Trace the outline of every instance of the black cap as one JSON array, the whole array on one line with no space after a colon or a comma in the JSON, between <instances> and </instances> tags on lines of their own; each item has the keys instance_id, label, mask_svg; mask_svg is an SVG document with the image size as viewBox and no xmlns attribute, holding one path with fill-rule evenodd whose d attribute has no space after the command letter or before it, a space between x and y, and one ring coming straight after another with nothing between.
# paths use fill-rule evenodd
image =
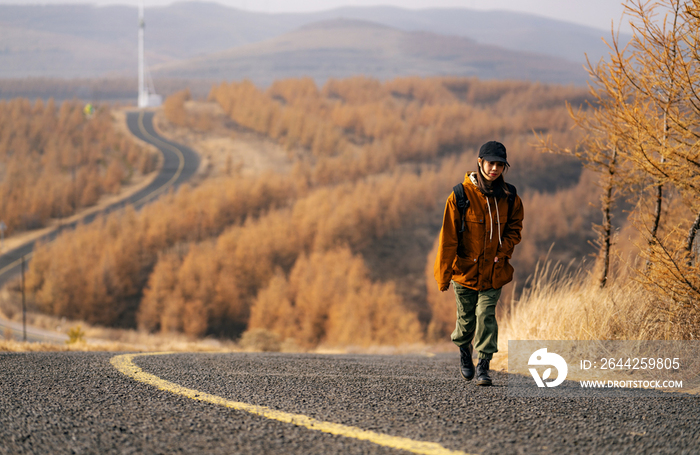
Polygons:
<instances>
[{"instance_id":1,"label":"black cap","mask_svg":"<svg viewBox=\"0 0 700 455\"><path fill-rule=\"evenodd\" d=\"M502 162L509 166L507 159L506 148L502 143L495 141L490 141L481 146L478 157L487 161L493 162L497 161Z\"/></svg>"}]
</instances>

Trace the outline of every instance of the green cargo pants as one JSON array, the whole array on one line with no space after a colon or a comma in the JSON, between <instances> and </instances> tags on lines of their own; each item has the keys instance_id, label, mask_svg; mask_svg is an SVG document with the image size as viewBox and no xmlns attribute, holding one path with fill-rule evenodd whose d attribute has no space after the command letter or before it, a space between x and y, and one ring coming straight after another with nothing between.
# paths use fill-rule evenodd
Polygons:
<instances>
[{"instance_id":1,"label":"green cargo pants","mask_svg":"<svg viewBox=\"0 0 700 455\"><path fill-rule=\"evenodd\" d=\"M498 351L498 327L495 314L496 306L501 294L501 288L482 291L471 290L453 281L457 307L457 316L456 327L451 336L451 340L458 346L462 346L474 341L474 348L478 353L480 359L491 359L494 353Z\"/></svg>"}]
</instances>

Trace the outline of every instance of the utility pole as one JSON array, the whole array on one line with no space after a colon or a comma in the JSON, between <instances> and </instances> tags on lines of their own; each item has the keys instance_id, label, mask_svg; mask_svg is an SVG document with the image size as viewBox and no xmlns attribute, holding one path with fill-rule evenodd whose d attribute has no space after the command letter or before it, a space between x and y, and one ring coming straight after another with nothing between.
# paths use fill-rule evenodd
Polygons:
<instances>
[{"instance_id":1,"label":"utility pole","mask_svg":"<svg viewBox=\"0 0 700 455\"><path fill-rule=\"evenodd\" d=\"M4 221L0 221L0 252L2 252L4 248L4 234L7 227Z\"/></svg>"},{"instance_id":2,"label":"utility pole","mask_svg":"<svg viewBox=\"0 0 700 455\"><path fill-rule=\"evenodd\" d=\"M25 291L25 284L24 271L25 267L24 256L21 256L21 289L22 299L23 321L23 341L25 342L27 341L26 328L26 314Z\"/></svg>"}]
</instances>

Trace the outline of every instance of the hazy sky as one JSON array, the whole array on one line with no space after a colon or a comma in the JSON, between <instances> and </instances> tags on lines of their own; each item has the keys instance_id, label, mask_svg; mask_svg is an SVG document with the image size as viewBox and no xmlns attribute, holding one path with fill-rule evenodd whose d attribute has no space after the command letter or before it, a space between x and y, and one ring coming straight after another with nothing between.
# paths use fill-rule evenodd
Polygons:
<instances>
[{"instance_id":1,"label":"hazy sky","mask_svg":"<svg viewBox=\"0 0 700 455\"><path fill-rule=\"evenodd\" d=\"M609 31L614 22L616 30L621 23L621 17L624 9L622 0L209 0L217 3L248 10L267 12L306 12L323 10L344 6L390 5L413 9L437 7L453 7L483 10L508 10L529 13L590 26ZM13 4L84 3L101 5L110 4L123 4L138 5L141 0L0 0L0 3ZM144 0L146 7L172 4L174 0ZM622 21L623 30L627 30L626 21Z\"/></svg>"}]
</instances>

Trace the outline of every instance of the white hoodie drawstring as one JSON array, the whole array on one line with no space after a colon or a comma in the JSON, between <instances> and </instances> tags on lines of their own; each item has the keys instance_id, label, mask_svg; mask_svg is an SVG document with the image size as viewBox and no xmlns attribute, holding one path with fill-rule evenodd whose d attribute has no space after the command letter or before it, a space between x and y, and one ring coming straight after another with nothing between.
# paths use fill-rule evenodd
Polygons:
<instances>
[{"instance_id":1,"label":"white hoodie drawstring","mask_svg":"<svg viewBox=\"0 0 700 455\"><path fill-rule=\"evenodd\" d=\"M502 241L500 229L500 216L498 208L498 202L494 195L494 200L496 208L498 228L499 231L498 236L499 241L499 245L502 246ZM492 240L493 222L492 218L492 214L488 197L487 195L486 197L489 214L490 222L490 240ZM469 177L472 183L476 186L478 186L476 175L476 173L471 173Z\"/></svg>"},{"instance_id":2,"label":"white hoodie drawstring","mask_svg":"<svg viewBox=\"0 0 700 455\"><path fill-rule=\"evenodd\" d=\"M495 197L494 196L494 200L497 216L497 220L499 233L498 234L499 245L502 246L502 244L500 232L500 217L498 207L498 203ZM489 240L491 241L492 239L493 227L493 223L492 214L488 197L486 197L487 201L487 205L489 213L490 225L490 236Z\"/></svg>"},{"instance_id":3,"label":"white hoodie drawstring","mask_svg":"<svg viewBox=\"0 0 700 455\"><path fill-rule=\"evenodd\" d=\"M488 197L486 197L487 201L487 205L489 213L490 225L490 236L489 240L492 240L493 226L492 214Z\"/></svg>"},{"instance_id":4,"label":"white hoodie drawstring","mask_svg":"<svg viewBox=\"0 0 700 455\"><path fill-rule=\"evenodd\" d=\"M498 226L498 230L499 246L502 246L500 228L500 217L498 207L498 203L495 197L494 196L494 200L496 209Z\"/></svg>"}]
</instances>

